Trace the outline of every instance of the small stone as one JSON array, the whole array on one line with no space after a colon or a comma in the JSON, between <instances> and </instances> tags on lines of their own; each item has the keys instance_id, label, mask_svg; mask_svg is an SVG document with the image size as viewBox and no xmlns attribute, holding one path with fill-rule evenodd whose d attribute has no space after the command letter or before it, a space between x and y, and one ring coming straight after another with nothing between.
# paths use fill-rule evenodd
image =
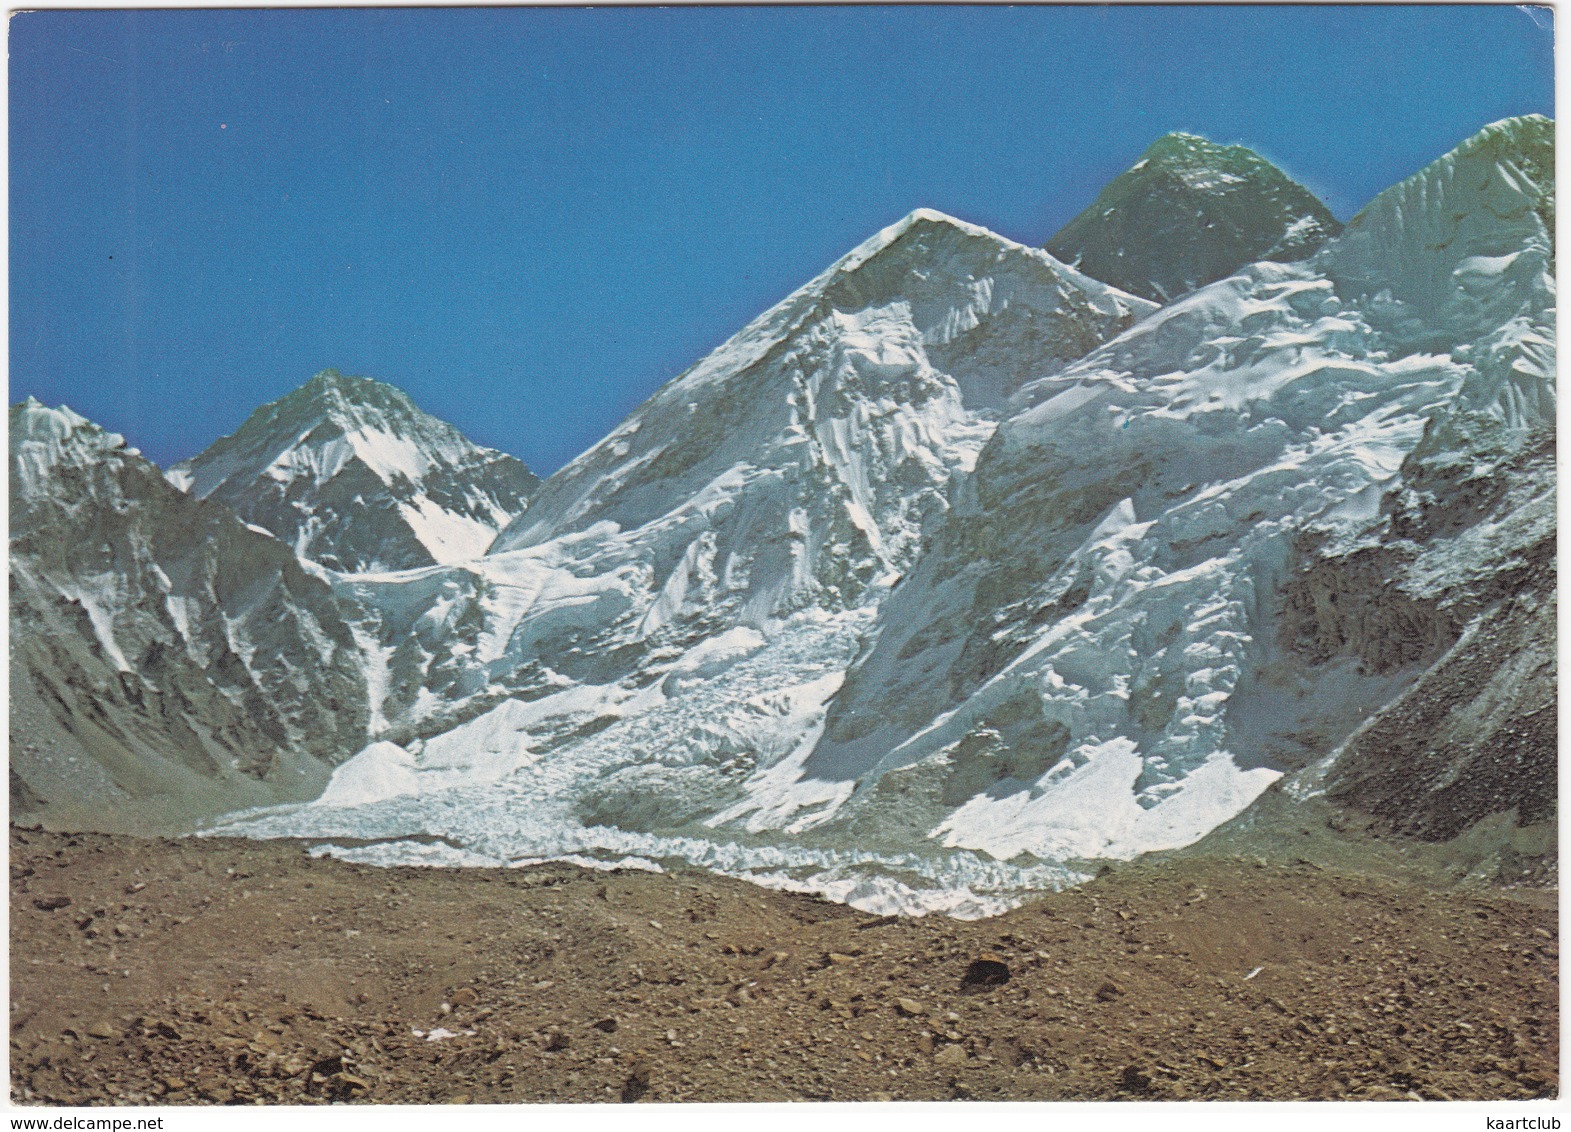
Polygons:
<instances>
[{"instance_id":1,"label":"small stone","mask_svg":"<svg viewBox=\"0 0 1571 1132\"><path fill-rule=\"evenodd\" d=\"M969 1057L964 1047L957 1044L951 1044L945 1046L936 1053L933 1060L936 1065L957 1066L965 1065L969 1061Z\"/></svg>"},{"instance_id":2,"label":"small stone","mask_svg":"<svg viewBox=\"0 0 1571 1132\"><path fill-rule=\"evenodd\" d=\"M111 1039L119 1035L116 1030L109 1022L100 1020L87 1026L86 1032L89 1036L100 1039Z\"/></svg>"},{"instance_id":3,"label":"small stone","mask_svg":"<svg viewBox=\"0 0 1571 1132\"><path fill-rule=\"evenodd\" d=\"M831 965L845 965L855 963L855 958L850 955L842 953L830 952L828 955L828 960Z\"/></svg>"},{"instance_id":4,"label":"small stone","mask_svg":"<svg viewBox=\"0 0 1571 1132\"><path fill-rule=\"evenodd\" d=\"M935 1044L933 1035L927 1031L923 1031L917 1036L916 1043L920 1052L930 1055L934 1052Z\"/></svg>"},{"instance_id":5,"label":"small stone","mask_svg":"<svg viewBox=\"0 0 1571 1132\"><path fill-rule=\"evenodd\" d=\"M479 995L473 988L463 987L453 993L451 1000L454 1006L476 1006L479 1001Z\"/></svg>"},{"instance_id":6,"label":"small stone","mask_svg":"<svg viewBox=\"0 0 1571 1132\"><path fill-rule=\"evenodd\" d=\"M926 1013L926 1008L918 1002L910 998L902 997L897 999L896 1006L902 1014L911 1017L921 1016Z\"/></svg>"},{"instance_id":7,"label":"small stone","mask_svg":"<svg viewBox=\"0 0 1571 1132\"><path fill-rule=\"evenodd\" d=\"M352 1097L370 1090L370 1083L364 1079L346 1072L341 1072L332 1076L328 1081L328 1087L334 1096L340 1098ZM452 1103L465 1103L455 1099Z\"/></svg>"},{"instance_id":8,"label":"small stone","mask_svg":"<svg viewBox=\"0 0 1571 1132\"><path fill-rule=\"evenodd\" d=\"M640 1060L633 1065L620 1090L620 1100L624 1103L634 1103L644 1096L649 1090L651 1082L651 1072L648 1065Z\"/></svg>"},{"instance_id":9,"label":"small stone","mask_svg":"<svg viewBox=\"0 0 1571 1132\"><path fill-rule=\"evenodd\" d=\"M1006 983L1011 977L1010 969L999 955L992 953L984 953L969 965L962 979L962 990L974 990L988 988Z\"/></svg>"},{"instance_id":10,"label":"small stone","mask_svg":"<svg viewBox=\"0 0 1571 1132\"><path fill-rule=\"evenodd\" d=\"M547 1035L543 1044L543 1049L548 1052L556 1052L570 1048L570 1038L559 1031L551 1031Z\"/></svg>"},{"instance_id":11,"label":"small stone","mask_svg":"<svg viewBox=\"0 0 1571 1132\"><path fill-rule=\"evenodd\" d=\"M618 1028L618 1020L614 1017L609 1017L592 1023L593 1028L605 1033L614 1033Z\"/></svg>"},{"instance_id":12,"label":"small stone","mask_svg":"<svg viewBox=\"0 0 1571 1132\"><path fill-rule=\"evenodd\" d=\"M1134 1093L1144 1093L1149 1091L1152 1083L1151 1077L1137 1066L1127 1066L1122 1072L1120 1079L1120 1086L1124 1091Z\"/></svg>"},{"instance_id":13,"label":"small stone","mask_svg":"<svg viewBox=\"0 0 1571 1132\"><path fill-rule=\"evenodd\" d=\"M1107 1002L1122 996L1125 992L1120 986L1111 980L1107 980L1096 990L1096 998L1100 1001Z\"/></svg>"},{"instance_id":14,"label":"small stone","mask_svg":"<svg viewBox=\"0 0 1571 1132\"><path fill-rule=\"evenodd\" d=\"M33 903L36 908L42 911L52 911L68 907L72 904L72 898L62 895L35 898Z\"/></svg>"}]
</instances>

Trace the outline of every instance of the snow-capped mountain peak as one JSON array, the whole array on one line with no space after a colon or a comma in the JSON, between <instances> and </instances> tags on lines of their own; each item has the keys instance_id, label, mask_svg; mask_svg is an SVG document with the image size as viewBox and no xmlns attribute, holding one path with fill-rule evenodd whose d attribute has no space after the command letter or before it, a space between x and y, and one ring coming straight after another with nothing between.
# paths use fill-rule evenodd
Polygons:
<instances>
[{"instance_id":1,"label":"snow-capped mountain peak","mask_svg":"<svg viewBox=\"0 0 1571 1132\"><path fill-rule=\"evenodd\" d=\"M941 487L953 471L968 467L1002 405L1019 385L1066 363L1152 309L1152 304L1090 278L1046 254L933 210L920 208L866 240L659 391L606 438L549 479L527 513L496 541L496 552L524 547L607 519L628 530L663 513L672 497L685 497L726 470L755 463L769 449L794 466L808 456L830 469L866 516L856 522L884 544L909 541L914 529L885 530L877 517L887 501L874 481L901 465L925 484Z\"/></svg>"},{"instance_id":2,"label":"snow-capped mountain peak","mask_svg":"<svg viewBox=\"0 0 1571 1132\"><path fill-rule=\"evenodd\" d=\"M1341 593L1309 600L1288 587L1293 569L1311 572L1323 545L1377 547L1405 477L1420 469L1421 440L1445 453L1447 431L1493 437L1494 453L1444 464L1490 468L1553 424L1553 291L1544 212L1550 124L1527 118L1491 127L1380 197L1315 259L1291 265L1259 262L1173 302L1071 366L1023 388L916 566L880 609L875 642L850 669L796 781L759 781L752 809L732 808L754 830L786 826L811 807L816 830L879 828L889 811L954 845L1055 859L1135 853L1192 839L1248 803L1277 773L1343 737L1413 680L1417 661L1454 639L1455 627L1375 573L1362 594L1325 566ZM1336 664L1294 652L1303 621L1330 623L1320 633L1343 649ZM1427 485L1417 499L1434 512L1459 506ZM1361 611L1355 624L1338 612L1337 598Z\"/></svg>"},{"instance_id":3,"label":"snow-capped mountain peak","mask_svg":"<svg viewBox=\"0 0 1571 1132\"><path fill-rule=\"evenodd\" d=\"M93 453L125 448L125 437L104 430L64 405L51 409L30 396L11 409L9 425L13 458L13 490L20 490L24 496L31 492L47 470L62 462L90 459Z\"/></svg>"},{"instance_id":4,"label":"snow-capped mountain peak","mask_svg":"<svg viewBox=\"0 0 1571 1132\"><path fill-rule=\"evenodd\" d=\"M283 398L258 409L233 436L221 439L198 456L169 470L170 481L202 498L216 498L231 504L246 520L275 533L303 557L349 572L407 568L476 557L483 554L501 528L523 511L538 479L513 457L475 445L452 426L419 410L404 392L383 382L326 370Z\"/></svg>"},{"instance_id":5,"label":"snow-capped mountain peak","mask_svg":"<svg viewBox=\"0 0 1571 1132\"><path fill-rule=\"evenodd\" d=\"M1350 222L1343 236L1316 256L1316 265L1334 280L1342 300L1363 308L1396 352L1450 348L1451 343L1474 340L1465 353L1476 368L1501 381L1514 384L1513 371L1541 383L1553 366L1552 328L1540 316L1554 307L1554 124L1540 115L1531 115L1495 122L1400 183L1382 192Z\"/></svg>"}]
</instances>

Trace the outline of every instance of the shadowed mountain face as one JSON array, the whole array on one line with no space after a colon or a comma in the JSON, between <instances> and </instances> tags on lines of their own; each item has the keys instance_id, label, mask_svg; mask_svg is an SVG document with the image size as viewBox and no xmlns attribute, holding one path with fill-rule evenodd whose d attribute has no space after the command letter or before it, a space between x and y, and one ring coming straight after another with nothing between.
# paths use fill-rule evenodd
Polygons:
<instances>
[{"instance_id":1,"label":"shadowed mountain face","mask_svg":"<svg viewBox=\"0 0 1571 1132\"><path fill-rule=\"evenodd\" d=\"M364 743L367 704L359 648L327 584L309 572L284 543L243 523L229 508L182 493L124 441L65 409L51 410L31 400L11 410L11 777L13 801L55 820L121 830L175 829L235 807L315 797L335 766Z\"/></svg>"},{"instance_id":2,"label":"shadowed mountain face","mask_svg":"<svg viewBox=\"0 0 1571 1132\"><path fill-rule=\"evenodd\" d=\"M1166 302L1259 260L1293 262L1307 258L1342 227L1320 201L1266 160L1243 146L1223 146L1193 135L1173 133L1155 141L1133 166L1107 185L1092 204L1045 244L1046 250L1095 277L1141 297Z\"/></svg>"},{"instance_id":3,"label":"shadowed mountain face","mask_svg":"<svg viewBox=\"0 0 1571 1132\"><path fill-rule=\"evenodd\" d=\"M273 533L304 557L345 573L405 569L479 557L505 525L522 512L539 481L517 458L473 444L454 427L419 410L403 391L381 382L327 370L287 396L258 409L233 436L222 438L196 457L171 469L170 480L201 498L226 502L244 519Z\"/></svg>"}]
</instances>

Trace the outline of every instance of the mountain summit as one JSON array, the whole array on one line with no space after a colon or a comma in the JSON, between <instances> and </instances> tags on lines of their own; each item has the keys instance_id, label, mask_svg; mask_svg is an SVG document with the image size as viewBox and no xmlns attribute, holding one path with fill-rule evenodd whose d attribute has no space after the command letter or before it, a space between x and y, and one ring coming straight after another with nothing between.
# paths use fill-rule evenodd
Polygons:
<instances>
[{"instance_id":1,"label":"mountain summit","mask_svg":"<svg viewBox=\"0 0 1571 1132\"><path fill-rule=\"evenodd\" d=\"M539 480L516 458L474 444L455 427L421 411L404 392L388 384L327 369L284 398L260 407L233 436L222 438L196 457L172 468L169 479L201 498L226 501L247 521L274 533L302 556L343 572L396 570L457 561L482 555L498 531L524 510Z\"/></svg>"},{"instance_id":2,"label":"mountain summit","mask_svg":"<svg viewBox=\"0 0 1571 1132\"><path fill-rule=\"evenodd\" d=\"M1047 251L1095 277L1139 296L1165 302L1259 260L1290 262L1305 259L1342 228L1320 200L1268 161L1245 147L1220 145L1198 136L1173 132L1155 141L1134 165L1107 185L1092 203L1044 245Z\"/></svg>"}]
</instances>

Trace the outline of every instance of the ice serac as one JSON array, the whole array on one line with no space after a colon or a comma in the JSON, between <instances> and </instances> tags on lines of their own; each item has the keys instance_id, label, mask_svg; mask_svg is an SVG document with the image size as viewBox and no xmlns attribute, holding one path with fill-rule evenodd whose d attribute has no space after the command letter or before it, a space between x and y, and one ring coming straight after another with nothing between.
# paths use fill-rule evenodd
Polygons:
<instances>
[{"instance_id":1,"label":"ice serac","mask_svg":"<svg viewBox=\"0 0 1571 1132\"><path fill-rule=\"evenodd\" d=\"M1108 184L1088 207L1045 244L1048 251L1087 273L1140 296L1166 302L1260 260L1292 262L1307 258L1342 227L1316 197L1264 158L1242 146L1224 146L1194 135L1173 132L1155 141L1132 167Z\"/></svg>"},{"instance_id":2,"label":"ice serac","mask_svg":"<svg viewBox=\"0 0 1571 1132\"><path fill-rule=\"evenodd\" d=\"M274 533L303 557L343 573L396 570L471 559L483 555L499 531L524 510L539 480L515 457L475 445L452 426L419 410L402 390L382 382L326 370L286 397L259 408L237 432L170 470L170 480L201 498L226 502L247 521Z\"/></svg>"},{"instance_id":3,"label":"ice serac","mask_svg":"<svg viewBox=\"0 0 1571 1132\"><path fill-rule=\"evenodd\" d=\"M160 471L113 435L65 408L49 409L30 399L10 410L11 766L13 797L44 818L74 828L149 830L187 828L195 820L242 806L315 797L336 765L364 744L367 709L359 648L326 583L306 571L285 544L246 525L220 502L200 501L170 485Z\"/></svg>"},{"instance_id":4,"label":"ice serac","mask_svg":"<svg viewBox=\"0 0 1571 1132\"><path fill-rule=\"evenodd\" d=\"M1336 788L1356 794L1380 745L1360 727L1427 680L1456 689L1484 625L1513 625L1525 644L1537 639L1549 598L1539 580L1514 614L1501 607L1552 551L1542 438L1553 427L1553 290L1545 220L1548 123L1531 118L1495 125L1375 201L1348 233L1305 264L1258 263L1172 303L1074 365L1022 388L920 562L879 610L876 644L854 664L796 781L760 782L735 816L757 828L783 825L836 784L857 786L812 813L820 832L842 826L866 838L893 824L1002 857L1116 857L1188 843L1243 808L1275 779L1347 746ZM1482 755L1460 708L1448 725L1452 753L1409 758L1408 800L1433 812L1436 797L1473 799L1468 821L1511 792L1443 790ZM1545 766L1541 665L1516 706L1489 705L1490 729L1520 737L1521 757ZM1385 780L1380 808L1394 823L1431 824ZM1374 569L1356 551L1368 544L1384 549ZM1541 817L1543 772L1538 773L1531 812Z\"/></svg>"}]
</instances>

